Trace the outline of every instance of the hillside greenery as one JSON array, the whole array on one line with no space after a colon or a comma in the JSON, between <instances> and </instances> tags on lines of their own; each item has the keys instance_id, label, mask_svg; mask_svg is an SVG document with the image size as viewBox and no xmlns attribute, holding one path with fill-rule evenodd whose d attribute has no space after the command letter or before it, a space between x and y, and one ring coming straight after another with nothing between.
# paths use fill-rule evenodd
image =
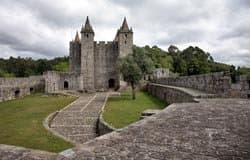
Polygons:
<instances>
[{"instance_id":1,"label":"hillside greenery","mask_svg":"<svg viewBox=\"0 0 250 160\"><path fill-rule=\"evenodd\" d=\"M69 58L67 57L58 57L51 60L43 59L33 60L35 59L29 58L24 58L18 57L16 58L12 57L8 58L10 59L0 59L0 77L25 77L33 75L40 75L44 72L49 70L64 71L68 71L69 66L68 61L69 63Z\"/></svg>"},{"instance_id":2,"label":"hillside greenery","mask_svg":"<svg viewBox=\"0 0 250 160\"><path fill-rule=\"evenodd\" d=\"M153 63L153 68L169 68L171 72L177 73L182 76L189 75L194 75L215 72L226 71L230 72L234 75L245 74L250 75L250 68L244 67L240 67L236 68L235 66L221 63L215 62L212 56L207 52L198 47L190 46L183 50L179 50L176 46L171 45L166 51L156 46L149 47L151 46L146 45L145 47L134 46L133 52L138 53L139 57L143 55L151 59ZM50 70L62 71L64 72L68 71L69 65L69 57L59 57L49 60L45 59L41 59L35 60L31 58L26 58L16 57L18 58L11 57L8 59L4 59L0 58L0 77L26 77L32 75L40 75L44 72Z\"/></svg>"}]
</instances>

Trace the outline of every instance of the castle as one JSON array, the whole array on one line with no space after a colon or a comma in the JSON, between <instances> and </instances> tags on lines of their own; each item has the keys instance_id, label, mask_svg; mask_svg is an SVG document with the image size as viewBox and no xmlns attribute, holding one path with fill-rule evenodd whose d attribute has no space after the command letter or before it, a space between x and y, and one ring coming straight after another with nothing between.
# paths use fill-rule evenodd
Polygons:
<instances>
[{"instance_id":1,"label":"castle","mask_svg":"<svg viewBox=\"0 0 250 160\"><path fill-rule=\"evenodd\" d=\"M100 41L101 42L94 41L95 34L88 17L87 18L85 24L81 30L81 38L77 32L74 40L70 41L69 58L69 72L66 73L51 71L45 73L45 92L52 92L66 89L75 90L80 90L86 92L105 91L111 88L114 89L118 89L120 85L120 76L116 67L118 58L123 57L127 55L132 52L133 42L133 33L132 28L129 28L125 17L122 24L122 25L117 31L116 35L113 41L108 42Z\"/></svg>"}]
</instances>

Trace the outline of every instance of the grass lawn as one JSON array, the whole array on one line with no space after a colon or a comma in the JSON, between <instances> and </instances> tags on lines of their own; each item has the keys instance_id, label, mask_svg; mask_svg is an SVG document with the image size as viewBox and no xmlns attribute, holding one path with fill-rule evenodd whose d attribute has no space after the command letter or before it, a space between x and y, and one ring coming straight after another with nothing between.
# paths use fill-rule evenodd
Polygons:
<instances>
[{"instance_id":1,"label":"grass lawn","mask_svg":"<svg viewBox=\"0 0 250 160\"><path fill-rule=\"evenodd\" d=\"M59 152L65 149L72 147L73 145L55 136L44 128L43 123L44 119L51 113L57 110L61 109L76 99L75 97L65 96L45 96L42 94L34 94L29 96L28 96L14 100L3 102L0 103L0 144L5 144L21 146L29 148L44 150L54 152Z\"/></svg>"},{"instance_id":2,"label":"grass lawn","mask_svg":"<svg viewBox=\"0 0 250 160\"><path fill-rule=\"evenodd\" d=\"M111 125L116 128L122 128L130 124L139 120L140 118L141 112L147 109L161 109L165 108L168 104L165 102L160 100L155 97L152 96L145 92L137 92L136 95L136 99L132 100L130 92L123 92L119 98L119 96L115 97L109 97L109 98L106 104L104 114L103 116L105 121Z\"/></svg>"}]
</instances>

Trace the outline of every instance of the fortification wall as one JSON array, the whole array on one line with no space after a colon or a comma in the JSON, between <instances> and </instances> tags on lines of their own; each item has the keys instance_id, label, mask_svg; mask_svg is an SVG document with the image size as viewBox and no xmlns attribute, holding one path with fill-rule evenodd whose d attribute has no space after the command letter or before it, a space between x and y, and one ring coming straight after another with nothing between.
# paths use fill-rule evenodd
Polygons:
<instances>
[{"instance_id":1,"label":"fortification wall","mask_svg":"<svg viewBox=\"0 0 250 160\"><path fill-rule=\"evenodd\" d=\"M119 86L119 75L116 70L116 68L115 68L118 56L118 44L115 42L107 42L102 41L98 42L95 42L95 88L100 91L107 90L110 86L109 87L110 84L109 82L112 78L114 81L114 88L118 88Z\"/></svg>"},{"instance_id":2,"label":"fortification wall","mask_svg":"<svg viewBox=\"0 0 250 160\"><path fill-rule=\"evenodd\" d=\"M29 76L31 77L17 78L0 78L0 101L10 100L18 97L22 97L26 95L28 95L33 92L43 92L44 90L45 85L45 81L43 76Z\"/></svg>"},{"instance_id":3,"label":"fortification wall","mask_svg":"<svg viewBox=\"0 0 250 160\"><path fill-rule=\"evenodd\" d=\"M218 72L216 73L206 74L190 76L173 77L165 78L160 78L153 81L156 83L170 85L182 87L197 89L203 91L210 93L223 93L231 88L231 80L230 75L226 74L222 72Z\"/></svg>"},{"instance_id":4,"label":"fortification wall","mask_svg":"<svg viewBox=\"0 0 250 160\"><path fill-rule=\"evenodd\" d=\"M189 94L186 92L179 90L178 89L165 86L160 86L152 84L149 84L147 87L147 92L160 99L169 103L174 103L191 102L195 102L194 98L196 97L194 96L193 96L190 94Z\"/></svg>"},{"instance_id":5,"label":"fortification wall","mask_svg":"<svg viewBox=\"0 0 250 160\"><path fill-rule=\"evenodd\" d=\"M80 88L80 83L81 75L77 73L61 72L53 71L49 71L44 73L45 81L45 92L47 93L51 93L56 92L60 90L79 90Z\"/></svg>"}]
</instances>

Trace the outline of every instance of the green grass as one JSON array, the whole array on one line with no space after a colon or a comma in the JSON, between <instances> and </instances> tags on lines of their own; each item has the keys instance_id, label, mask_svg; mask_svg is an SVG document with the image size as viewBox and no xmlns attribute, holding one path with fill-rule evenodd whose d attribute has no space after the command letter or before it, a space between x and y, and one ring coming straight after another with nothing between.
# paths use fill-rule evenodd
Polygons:
<instances>
[{"instance_id":1,"label":"green grass","mask_svg":"<svg viewBox=\"0 0 250 160\"><path fill-rule=\"evenodd\" d=\"M119 98L119 96L115 97L110 97L107 102L105 108L104 115L104 120L112 126L116 128L122 128L130 124L139 120L140 118L141 112L147 109L161 109L165 108L168 104L152 96L145 92L137 92L136 95L136 99L134 100L131 99L131 95L130 92L123 92Z\"/></svg>"},{"instance_id":2,"label":"green grass","mask_svg":"<svg viewBox=\"0 0 250 160\"><path fill-rule=\"evenodd\" d=\"M44 128L43 123L44 119L51 113L57 110L61 109L76 99L75 97L65 96L45 96L42 94L34 94L26 97L0 103L0 144L5 144L21 146L29 148L44 150L54 152L59 152L63 150L68 148L73 147L73 145L55 136Z\"/></svg>"}]
</instances>

